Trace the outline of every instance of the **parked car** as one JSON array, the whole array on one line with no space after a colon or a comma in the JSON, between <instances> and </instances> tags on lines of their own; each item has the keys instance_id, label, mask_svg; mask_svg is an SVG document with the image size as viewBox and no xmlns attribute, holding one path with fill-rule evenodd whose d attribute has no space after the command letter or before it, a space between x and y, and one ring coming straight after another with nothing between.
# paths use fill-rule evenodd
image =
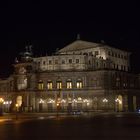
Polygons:
<instances>
[{"instance_id":1,"label":"parked car","mask_svg":"<svg viewBox=\"0 0 140 140\"><path fill-rule=\"evenodd\" d=\"M69 114L74 115L80 115L84 113L80 110L76 110L78 111L73 111Z\"/></svg>"},{"instance_id":2,"label":"parked car","mask_svg":"<svg viewBox=\"0 0 140 140\"><path fill-rule=\"evenodd\" d=\"M140 108L137 108L137 112L140 113Z\"/></svg>"}]
</instances>

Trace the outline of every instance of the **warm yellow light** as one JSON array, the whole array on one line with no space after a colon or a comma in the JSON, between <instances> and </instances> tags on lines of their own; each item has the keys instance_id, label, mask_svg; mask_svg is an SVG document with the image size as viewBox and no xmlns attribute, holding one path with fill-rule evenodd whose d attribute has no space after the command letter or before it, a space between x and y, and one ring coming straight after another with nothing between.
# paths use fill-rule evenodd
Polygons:
<instances>
[{"instance_id":1,"label":"warm yellow light","mask_svg":"<svg viewBox=\"0 0 140 140\"><path fill-rule=\"evenodd\" d=\"M119 104L122 104L122 101L120 99Z\"/></svg>"},{"instance_id":2,"label":"warm yellow light","mask_svg":"<svg viewBox=\"0 0 140 140\"><path fill-rule=\"evenodd\" d=\"M105 98L104 97L103 102L107 102L106 103L109 101Z\"/></svg>"},{"instance_id":3,"label":"warm yellow light","mask_svg":"<svg viewBox=\"0 0 140 140\"><path fill-rule=\"evenodd\" d=\"M84 103L88 103L90 101L88 99L84 99L83 101Z\"/></svg>"},{"instance_id":4,"label":"warm yellow light","mask_svg":"<svg viewBox=\"0 0 140 140\"><path fill-rule=\"evenodd\" d=\"M78 97L78 100L82 100L82 98L80 97Z\"/></svg>"},{"instance_id":5,"label":"warm yellow light","mask_svg":"<svg viewBox=\"0 0 140 140\"><path fill-rule=\"evenodd\" d=\"M64 99L62 99L61 102L64 103L67 101Z\"/></svg>"},{"instance_id":6,"label":"warm yellow light","mask_svg":"<svg viewBox=\"0 0 140 140\"><path fill-rule=\"evenodd\" d=\"M47 87L49 88L47 89L52 89L52 82L48 82Z\"/></svg>"},{"instance_id":7,"label":"warm yellow light","mask_svg":"<svg viewBox=\"0 0 140 140\"><path fill-rule=\"evenodd\" d=\"M4 99L2 98L0 98L0 103L3 103L4 101Z\"/></svg>"},{"instance_id":8,"label":"warm yellow light","mask_svg":"<svg viewBox=\"0 0 140 140\"><path fill-rule=\"evenodd\" d=\"M118 97L115 101L115 102L119 102L119 101Z\"/></svg>"},{"instance_id":9,"label":"warm yellow light","mask_svg":"<svg viewBox=\"0 0 140 140\"><path fill-rule=\"evenodd\" d=\"M59 103L57 103L57 106L59 106Z\"/></svg>"},{"instance_id":10,"label":"warm yellow light","mask_svg":"<svg viewBox=\"0 0 140 140\"><path fill-rule=\"evenodd\" d=\"M39 103L43 103L44 104L45 103L43 99L40 99Z\"/></svg>"},{"instance_id":11,"label":"warm yellow light","mask_svg":"<svg viewBox=\"0 0 140 140\"><path fill-rule=\"evenodd\" d=\"M14 105L18 108L19 105L17 104Z\"/></svg>"},{"instance_id":12,"label":"warm yellow light","mask_svg":"<svg viewBox=\"0 0 140 140\"><path fill-rule=\"evenodd\" d=\"M77 100L75 99L73 99L73 102L77 102Z\"/></svg>"},{"instance_id":13,"label":"warm yellow light","mask_svg":"<svg viewBox=\"0 0 140 140\"><path fill-rule=\"evenodd\" d=\"M122 104L122 101L121 100L117 98L115 101L117 103Z\"/></svg>"},{"instance_id":14,"label":"warm yellow light","mask_svg":"<svg viewBox=\"0 0 140 140\"><path fill-rule=\"evenodd\" d=\"M48 103L54 103L56 102L52 99L49 99Z\"/></svg>"}]
</instances>

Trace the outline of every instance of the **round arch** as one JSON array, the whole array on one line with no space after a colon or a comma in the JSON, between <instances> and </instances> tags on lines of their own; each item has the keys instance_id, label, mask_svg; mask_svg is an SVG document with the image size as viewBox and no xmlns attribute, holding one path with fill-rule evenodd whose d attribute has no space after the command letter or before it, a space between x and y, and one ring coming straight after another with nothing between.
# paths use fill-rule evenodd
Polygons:
<instances>
[{"instance_id":1,"label":"round arch","mask_svg":"<svg viewBox=\"0 0 140 140\"><path fill-rule=\"evenodd\" d=\"M16 101L16 102L20 108L21 104L22 106L22 96L17 96Z\"/></svg>"}]
</instances>

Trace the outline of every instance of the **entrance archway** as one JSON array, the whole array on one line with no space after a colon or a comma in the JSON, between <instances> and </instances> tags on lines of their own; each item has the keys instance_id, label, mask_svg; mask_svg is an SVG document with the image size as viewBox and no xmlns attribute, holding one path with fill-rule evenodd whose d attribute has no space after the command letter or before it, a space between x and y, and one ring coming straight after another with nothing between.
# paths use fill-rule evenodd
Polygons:
<instances>
[{"instance_id":1,"label":"entrance archway","mask_svg":"<svg viewBox=\"0 0 140 140\"><path fill-rule=\"evenodd\" d=\"M16 104L17 103L20 108L22 104L22 96L17 96L16 100Z\"/></svg>"}]
</instances>

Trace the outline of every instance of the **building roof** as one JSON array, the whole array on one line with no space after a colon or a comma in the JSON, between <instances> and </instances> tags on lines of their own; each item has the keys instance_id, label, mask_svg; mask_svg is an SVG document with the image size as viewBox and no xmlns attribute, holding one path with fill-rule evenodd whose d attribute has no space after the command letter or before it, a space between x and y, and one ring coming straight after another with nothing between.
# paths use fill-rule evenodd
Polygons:
<instances>
[{"instance_id":1,"label":"building roof","mask_svg":"<svg viewBox=\"0 0 140 140\"><path fill-rule=\"evenodd\" d=\"M86 49L100 47L110 48L121 51L126 52L130 54L132 53L125 51L121 49L115 48L108 45L104 44L104 42L98 43L90 42L81 40L77 40L75 41L63 48L58 51L58 53L64 53L72 51L76 51Z\"/></svg>"},{"instance_id":2,"label":"building roof","mask_svg":"<svg viewBox=\"0 0 140 140\"><path fill-rule=\"evenodd\" d=\"M71 51L75 51L85 49L94 48L99 46L103 44L89 42L80 40L77 40L75 41L74 42L59 50L58 53L61 53Z\"/></svg>"}]
</instances>

